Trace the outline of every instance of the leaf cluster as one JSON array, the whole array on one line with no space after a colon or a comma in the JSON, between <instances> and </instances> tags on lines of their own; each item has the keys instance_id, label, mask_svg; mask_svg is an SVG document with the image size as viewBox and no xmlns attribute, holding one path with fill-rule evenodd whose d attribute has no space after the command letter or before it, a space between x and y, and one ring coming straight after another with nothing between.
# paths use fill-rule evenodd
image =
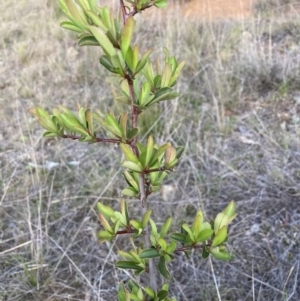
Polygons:
<instances>
[{"instance_id":1,"label":"leaf cluster","mask_svg":"<svg viewBox=\"0 0 300 301\"><path fill-rule=\"evenodd\" d=\"M169 240L166 237L171 227L172 221L171 216L167 219L159 232L155 222L150 218L152 210L147 210L141 221L135 220L129 221L126 202L122 199L121 204L121 213L115 211L111 208L101 203L98 203L98 208L100 212L100 220L106 231L99 231L99 237L102 242L113 239L116 235L126 233L134 233L135 238L141 235L149 222L151 231L150 238L151 244L151 248L140 248L127 252L119 250L119 254L126 260L116 262L117 268L134 270L136 275L147 271L147 264L149 259L155 258L159 258L157 267L160 273L165 279L169 280L171 276L166 264L173 261L176 253L183 252L187 255L193 249L202 251L202 256L205 260L210 254L214 257L220 260L229 260L231 256L226 249L226 242L228 238L228 226L236 216L236 204L232 200L223 211L219 213L213 221L208 222L204 220L202 210L198 211L191 226L183 221L180 226L180 232L174 232L169 234ZM109 217L113 223L112 227L103 216ZM118 231L121 224L128 231ZM180 242L180 246L176 245Z\"/></svg>"},{"instance_id":2,"label":"leaf cluster","mask_svg":"<svg viewBox=\"0 0 300 301\"><path fill-rule=\"evenodd\" d=\"M157 293L153 291L150 287L146 287L142 288L135 282L131 280L128 283L128 289L126 289L124 284L122 282L119 286L118 295L118 300L121 301L146 301L144 300L151 301L173 301L177 300L172 298L168 297L169 291L169 287L167 283L164 283L161 288Z\"/></svg>"},{"instance_id":3,"label":"leaf cluster","mask_svg":"<svg viewBox=\"0 0 300 301\"><path fill-rule=\"evenodd\" d=\"M121 11L118 17L107 7L97 7L97 0L58 0L61 8L68 20L61 23L62 27L77 33L77 38L79 46L99 46L103 52L99 61L102 66L119 79L120 87L116 100L131 106L131 115L126 112L116 116L112 110L108 113L104 114L79 107L77 114L62 106L53 109L52 115L40 107L30 109L30 113L34 115L45 130L44 137L70 138L89 143L102 142L118 144L124 157L121 164L125 169L123 173L127 186L122 192L123 196L139 198L143 207L148 196L159 190L164 179L173 170L183 153L184 147L173 147L169 141L159 146L154 141L153 137L149 136L145 144L137 141L139 131L137 119L141 113L159 102L174 99L179 95L173 88L186 62L179 63L175 57L170 55L168 49L164 48L164 60L162 65L158 59L154 64L150 59L153 49L141 53L138 45L133 45L132 41L136 23L134 15L152 6L161 8L166 6L168 0L120 0ZM155 221L151 219L152 209L144 210L141 219L130 219L127 202L122 198L119 211L99 202L97 206L99 213L99 219L104 229L97 232L100 242L111 241L119 235L128 234L139 241L142 236L150 236L138 248L133 242L133 248L128 251L119 250L119 255L123 258L115 264L119 269L133 270L136 276L145 273L151 273L149 261L153 260L164 279L169 280L171 276L167 265L175 259L176 254L183 252L188 256L191 250L200 250L204 259L210 255L221 260L230 260L230 255L225 247L228 237L228 225L236 216L236 206L233 201L211 221L204 221L203 213L199 209L192 224L181 222L179 232L170 232L173 218L169 217L158 231ZM140 285L130 280L126 289L123 283L119 286L118 299L122 301L134 300L139 301L175 301L169 297L169 287L165 282L159 290ZM104 137L98 137L100 131L105 133Z\"/></svg>"}]
</instances>

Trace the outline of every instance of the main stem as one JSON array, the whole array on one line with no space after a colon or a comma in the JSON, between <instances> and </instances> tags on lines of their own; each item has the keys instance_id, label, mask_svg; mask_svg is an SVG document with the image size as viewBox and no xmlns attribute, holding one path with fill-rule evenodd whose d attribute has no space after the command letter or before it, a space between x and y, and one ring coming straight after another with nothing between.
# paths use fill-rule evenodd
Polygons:
<instances>
[{"instance_id":1,"label":"main stem","mask_svg":"<svg viewBox=\"0 0 300 301\"><path fill-rule=\"evenodd\" d=\"M142 215L146 214L147 208L147 197L145 189L145 174L139 173L139 183L140 199L142 207ZM157 269L155 264L154 259L149 259L149 269L148 271L150 287L156 292L157 290L157 285L158 277ZM128 81L131 99L132 113L132 126L133 128L137 127L138 117L139 113L137 109L134 105L134 98L133 85L132 81ZM151 244L149 227L147 225L144 230L144 236L145 244L147 248L151 248ZM137 141L137 135L133 141L131 145L133 151L138 158L138 149L136 145Z\"/></svg>"},{"instance_id":2,"label":"main stem","mask_svg":"<svg viewBox=\"0 0 300 301\"><path fill-rule=\"evenodd\" d=\"M136 128L138 124L138 117L140 112L136 106L134 105L135 99L133 85L133 79L128 77L127 80L129 87L131 103L131 112L132 128ZM153 291L158 292L157 288L158 276L157 268L155 264L154 259L149 259L149 267L148 271L150 287L151 287ZM142 215L146 214L147 208L147 197L145 187L145 174L139 173L139 182L140 200L142 207ZM144 238L146 248L151 248L151 244L149 227L147 225L144 231ZM124 25L130 13L126 13L126 9L123 0L120 0L120 4ZM131 146L135 155L139 158L139 152L137 146L137 136L132 140ZM132 14L133 15L136 13Z\"/></svg>"}]
</instances>

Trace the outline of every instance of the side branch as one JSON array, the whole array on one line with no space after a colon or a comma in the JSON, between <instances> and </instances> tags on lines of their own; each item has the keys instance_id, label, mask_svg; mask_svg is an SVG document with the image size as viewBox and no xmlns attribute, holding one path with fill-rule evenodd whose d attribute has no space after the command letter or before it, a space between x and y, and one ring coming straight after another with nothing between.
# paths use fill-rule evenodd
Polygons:
<instances>
[{"instance_id":1,"label":"side branch","mask_svg":"<svg viewBox=\"0 0 300 301\"><path fill-rule=\"evenodd\" d=\"M92 142L96 142L111 143L115 143L117 144L121 142L121 139L105 138L95 137L95 140ZM60 137L63 138L68 138L74 140L78 140L82 137L81 136L71 135L64 135Z\"/></svg>"},{"instance_id":2,"label":"side branch","mask_svg":"<svg viewBox=\"0 0 300 301\"><path fill-rule=\"evenodd\" d=\"M176 249L175 252L176 253L182 252L194 249L203 249L203 245L195 245L193 246L184 246ZM205 245L209 247L210 245L211 244L207 244Z\"/></svg>"}]
</instances>

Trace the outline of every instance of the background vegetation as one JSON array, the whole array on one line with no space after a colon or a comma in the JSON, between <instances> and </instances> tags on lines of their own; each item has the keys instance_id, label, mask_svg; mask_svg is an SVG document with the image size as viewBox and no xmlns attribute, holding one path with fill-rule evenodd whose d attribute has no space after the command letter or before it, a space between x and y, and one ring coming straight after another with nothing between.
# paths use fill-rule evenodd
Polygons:
<instances>
[{"instance_id":1,"label":"background vegetation","mask_svg":"<svg viewBox=\"0 0 300 301\"><path fill-rule=\"evenodd\" d=\"M211 20L183 18L175 8L173 15L150 15L140 25L138 40L146 46L161 49L165 44L180 60L186 59L187 63L178 88L182 95L174 104L162 104L150 113L159 117L156 124L145 118L143 133L156 133L162 140L173 139L174 145L186 145L186 152L177 170L176 178L171 177L160 193L150 199L158 217L173 215L176 220L191 220L199 206L211 218L232 199L236 200L239 214L232 226L229 245L235 258L228 263L204 261L193 255L190 260L178 259L172 268L175 282L171 291L180 300L218 300L217 290L222 300L242 301L257 300L300 300L300 251L300 205L300 32L299 1L273 0L259 0L253 7L253 17L246 20ZM102 110L109 105L117 109L120 105L114 102L115 83L100 66L97 59L99 55L95 49L78 47L73 36L58 26L62 16L56 1L4 0L1 6L0 41L0 294L0 300L114 300L118 281L125 281L129 276L116 271L111 263L116 259L116 249L123 244L122 239L117 239L113 245L100 245L94 233L100 227L93 204L100 200L117 207L120 191L123 187L119 167L114 162L122 159L116 149L106 146L80 144L72 141L41 138L42 130L27 111L32 106L53 107L58 103L76 111L76 103ZM170 121L164 125L166 115ZM161 26L167 28L164 34Z\"/></svg>"}]
</instances>

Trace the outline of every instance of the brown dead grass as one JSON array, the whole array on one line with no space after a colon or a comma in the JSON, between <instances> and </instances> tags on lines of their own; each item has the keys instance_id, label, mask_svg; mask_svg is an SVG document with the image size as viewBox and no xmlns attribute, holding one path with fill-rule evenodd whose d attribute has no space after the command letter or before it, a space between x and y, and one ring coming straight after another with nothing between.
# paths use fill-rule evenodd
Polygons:
<instances>
[{"instance_id":1,"label":"brown dead grass","mask_svg":"<svg viewBox=\"0 0 300 301\"><path fill-rule=\"evenodd\" d=\"M209 19L213 20L222 18L223 19L229 18L236 19L247 18L252 15L251 9L253 0L225 0L227 1L221 0L193 0L191 1L185 1L181 6L182 14L187 17L197 17Z\"/></svg>"}]
</instances>

